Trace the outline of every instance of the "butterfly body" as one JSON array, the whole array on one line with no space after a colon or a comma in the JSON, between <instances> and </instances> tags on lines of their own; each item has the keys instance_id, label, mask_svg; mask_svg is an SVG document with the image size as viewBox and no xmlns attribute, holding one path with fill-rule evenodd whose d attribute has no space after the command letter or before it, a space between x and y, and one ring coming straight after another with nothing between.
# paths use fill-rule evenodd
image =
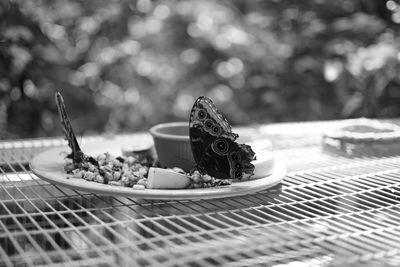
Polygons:
<instances>
[{"instance_id":1,"label":"butterfly body","mask_svg":"<svg viewBox=\"0 0 400 267\"><path fill-rule=\"evenodd\" d=\"M255 155L250 146L234 142L238 138L238 134L233 133L230 125L225 118L217 109L209 98L202 96L197 99L193 106L190 117L189 129L192 152L199 171L221 179L239 179L243 178L245 174L250 175L254 172L254 166L250 162L255 159Z\"/></svg>"}]
</instances>

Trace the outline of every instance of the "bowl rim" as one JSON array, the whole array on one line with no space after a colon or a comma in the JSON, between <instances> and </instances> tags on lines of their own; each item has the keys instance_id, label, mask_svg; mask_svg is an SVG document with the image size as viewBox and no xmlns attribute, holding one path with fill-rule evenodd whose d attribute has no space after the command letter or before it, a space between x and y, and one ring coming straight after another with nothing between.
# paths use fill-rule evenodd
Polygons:
<instances>
[{"instance_id":1,"label":"bowl rim","mask_svg":"<svg viewBox=\"0 0 400 267\"><path fill-rule=\"evenodd\" d=\"M165 128L169 128L180 127L185 126L189 128L189 122L185 122L181 121L183 122L175 122L161 123L154 126L150 128L149 132L154 138L158 138L171 140L182 141L189 141L189 135L185 136L186 135L182 135L168 134L159 132L159 130Z\"/></svg>"}]
</instances>

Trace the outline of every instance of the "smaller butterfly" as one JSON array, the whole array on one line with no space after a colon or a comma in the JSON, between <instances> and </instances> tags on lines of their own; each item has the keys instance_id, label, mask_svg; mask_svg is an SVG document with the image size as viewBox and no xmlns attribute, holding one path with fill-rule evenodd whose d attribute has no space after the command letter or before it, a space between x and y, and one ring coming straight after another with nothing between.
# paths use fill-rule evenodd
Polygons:
<instances>
[{"instance_id":1,"label":"smaller butterfly","mask_svg":"<svg viewBox=\"0 0 400 267\"><path fill-rule=\"evenodd\" d=\"M239 144L235 141L238 137L238 134L232 132L231 126L226 119L217 109L211 100L205 96L201 96L195 102L191 110L189 126L190 140L193 156L199 171L221 179L240 179L252 175L254 171L254 165L250 163L255 159L255 153L249 145Z\"/></svg>"},{"instance_id":2,"label":"smaller butterfly","mask_svg":"<svg viewBox=\"0 0 400 267\"><path fill-rule=\"evenodd\" d=\"M58 91L55 95L56 102L58 109L59 114L65 137L68 142L68 146L70 147L72 151L67 157L73 160L73 163L76 169L80 163L88 161L94 165L98 166L98 162L94 158L83 153L78 143L76 136L74 132L67 112L65 106L63 98L61 94Z\"/></svg>"}]
</instances>

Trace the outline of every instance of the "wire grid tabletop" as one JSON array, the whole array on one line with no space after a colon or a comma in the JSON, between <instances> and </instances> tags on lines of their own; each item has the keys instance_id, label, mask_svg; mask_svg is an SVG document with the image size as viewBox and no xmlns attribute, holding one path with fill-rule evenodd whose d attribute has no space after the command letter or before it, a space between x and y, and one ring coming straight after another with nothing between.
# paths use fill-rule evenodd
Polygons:
<instances>
[{"instance_id":1,"label":"wire grid tabletop","mask_svg":"<svg viewBox=\"0 0 400 267\"><path fill-rule=\"evenodd\" d=\"M73 190L49 184L41 180L30 172L28 162L36 154L49 148L66 144L61 138L8 141L0 142L0 266L35 266L39 265L104 266L298 266L400 266L400 156L369 155L351 158L324 152L321 147L322 132L338 127L339 121L305 123L277 124L249 128L257 137L270 138L273 142L275 149L287 155L288 173L282 184L255 194L218 199L167 201L104 196ZM104 137L87 137L96 141ZM134 133L124 137L136 138Z\"/></svg>"}]
</instances>

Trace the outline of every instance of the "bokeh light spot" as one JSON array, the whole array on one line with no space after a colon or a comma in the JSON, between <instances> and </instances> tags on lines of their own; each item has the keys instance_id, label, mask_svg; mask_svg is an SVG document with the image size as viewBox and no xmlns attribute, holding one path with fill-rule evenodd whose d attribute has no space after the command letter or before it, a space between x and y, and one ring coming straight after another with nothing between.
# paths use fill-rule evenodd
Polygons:
<instances>
[{"instance_id":1,"label":"bokeh light spot","mask_svg":"<svg viewBox=\"0 0 400 267\"><path fill-rule=\"evenodd\" d=\"M80 71L76 71L69 75L69 79L68 79L71 84L78 87L84 85L85 81L85 74L84 74Z\"/></svg>"},{"instance_id":2,"label":"bokeh light spot","mask_svg":"<svg viewBox=\"0 0 400 267\"><path fill-rule=\"evenodd\" d=\"M140 95L137 89L133 87L130 88L128 88L124 93L124 98L126 102L130 104L134 104L140 101Z\"/></svg>"},{"instance_id":3,"label":"bokeh light spot","mask_svg":"<svg viewBox=\"0 0 400 267\"><path fill-rule=\"evenodd\" d=\"M400 24L400 12L395 12L397 13L392 14L392 18L393 22L398 23L396 24Z\"/></svg>"},{"instance_id":4,"label":"bokeh light spot","mask_svg":"<svg viewBox=\"0 0 400 267\"><path fill-rule=\"evenodd\" d=\"M200 58L200 54L198 50L196 49L191 48L184 50L180 55L181 60L185 63L188 64L193 64L197 62Z\"/></svg>"},{"instance_id":5,"label":"bokeh light spot","mask_svg":"<svg viewBox=\"0 0 400 267\"><path fill-rule=\"evenodd\" d=\"M192 23L190 23L187 28L187 32L190 36L194 38L202 36L201 35L201 31L197 25L198 24Z\"/></svg>"},{"instance_id":6,"label":"bokeh light spot","mask_svg":"<svg viewBox=\"0 0 400 267\"><path fill-rule=\"evenodd\" d=\"M191 13L194 6L191 2L187 1L179 1L176 6L176 10L180 15L185 16L190 14Z\"/></svg>"},{"instance_id":7,"label":"bokeh light spot","mask_svg":"<svg viewBox=\"0 0 400 267\"><path fill-rule=\"evenodd\" d=\"M222 50L224 50L230 48L231 44L232 44L230 40L229 39L222 35L218 35L215 40L215 43L218 48Z\"/></svg>"},{"instance_id":8,"label":"bokeh light spot","mask_svg":"<svg viewBox=\"0 0 400 267\"><path fill-rule=\"evenodd\" d=\"M116 100L120 97L122 89L121 87L120 87L116 84L110 81L105 81L103 84L102 92L104 96L111 100Z\"/></svg>"},{"instance_id":9,"label":"bokeh light spot","mask_svg":"<svg viewBox=\"0 0 400 267\"><path fill-rule=\"evenodd\" d=\"M137 73L142 76L149 76L153 71L153 65L148 61L141 61L137 66Z\"/></svg>"},{"instance_id":10,"label":"bokeh light spot","mask_svg":"<svg viewBox=\"0 0 400 267\"><path fill-rule=\"evenodd\" d=\"M198 23L196 23L199 29L203 31L208 31L212 29L214 24L214 22L212 18L210 17L208 13L201 13L198 17L197 22Z\"/></svg>"},{"instance_id":11,"label":"bokeh light spot","mask_svg":"<svg viewBox=\"0 0 400 267\"><path fill-rule=\"evenodd\" d=\"M79 52L82 52L88 49L90 44L90 43L89 39L87 35L83 35L81 36L77 39L76 48Z\"/></svg>"},{"instance_id":12,"label":"bokeh light spot","mask_svg":"<svg viewBox=\"0 0 400 267\"><path fill-rule=\"evenodd\" d=\"M149 12L151 10L152 6L152 4L150 0L138 0L136 6L138 11L145 13Z\"/></svg>"},{"instance_id":13,"label":"bokeh light spot","mask_svg":"<svg viewBox=\"0 0 400 267\"><path fill-rule=\"evenodd\" d=\"M63 40L66 36L66 34L65 27L60 25L49 23L45 23L42 28L42 29L47 36L54 40Z\"/></svg>"},{"instance_id":14,"label":"bokeh light spot","mask_svg":"<svg viewBox=\"0 0 400 267\"><path fill-rule=\"evenodd\" d=\"M190 110L192 106L192 104L195 100L193 96L189 94L185 93L182 93L177 96L174 107L173 108L173 112L176 116L181 117L182 117L183 114L187 114Z\"/></svg>"},{"instance_id":15,"label":"bokeh light spot","mask_svg":"<svg viewBox=\"0 0 400 267\"><path fill-rule=\"evenodd\" d=\"M99 25L98 21L95 18L91 17L85 17L81 19L80 18L79 24L80 22L80 30L88 34L93 34L98 29Z\"/></svg>"},{"instance_id":16,"label":"bokeh light spot","mask_svg":"<svg viewBox=\"0 0 400 267\"><path fill-rule=\"evenodd\" d=\"M234 70L234 73L237 74L242 72L244 68L243 61L238 58L234 57L228 60L229 64L231 64Z\"/></svg>"},{"instance_id":17,"label":"bokeh light spot","mask_svg":"<svg viewBox=\"0 0 400 267\"><path fill-rule=\"evenodd\" d=\"M144 26L145 26L146 32L150 34L156 34L161 31L162 25L162 24L160 20L151 18L147 20Z\"/></svg>"},{"instance_id":18,"label":"bokeh light spot","mask_svg":"<svg viewBox=\"0 0 400 267\"><path fill-rule=\"evenodd\" d=\"M396 9L397 5L394 1L390 0L386 2L386 5L387 9L392 10L390 11L394 11Z\"/></svg>"},{"instance_id":19,"label":"bokeh light spot","mask_svg":"<svg viewBox=\"0 0 400 267\"><path fill-rule=\"evenodd\" d=\"M208 94L208 95L214 102L219 103L224 103L228 102L232 99L233 95L233 91L232 90L229 86L223 84L219 84L214 87L211 90Z\"/></svg>"},{"instance_id":20,"label":"bokeh light spot","mask_svg":"<svg viewBox=\"0 0 400 267\"><path fill-rule=\"evenodd\" d=\"M134 55L138 53L140 51L141 47L140 43L136 41L132 40L128 40L120 44L120 48L122 52L128 55Z\"/></svg>"},{"instance_id":21,"label":"bokeh light spot","mask_svg":"<svg viewBox=\"0 0 400 267\"><path fill-rule=\"evenodd\" d=\"M80 71L87 77L89 77L98 76L100 72L98 65L92 62L88 62L80 67L79 70Z\"/></svg>"},{"instance_id":22,"label":"bokeh light spot","mask_svg":"<svg viewBox=\"0 0 400 267\"><path fill-rule=\"evenodd\" d=\"M248 42L248 38L246 33L242 30L236 27L232 26L228 26L224 28L224 34L231 42L236 44L243 45L247 43Z\"/></svg>"},{"instance_id":23,"label":"bokeh light spot","mask_svg":"<svg viewBox=\"0 0 400 267\"><path fill-rule=\"evenodd\" d=\"M26 80L23 85L23 90L25 95L32 98L36 96L37 92L38 92L36 87L32 81L30 80Z\"/></svg>"},{"instance_id":24,"label":"bokeh light spot","mask_svg":"<svg viewBox=\"0 0 400 267\"><path fill-rule=\"evenodd\" d=\"M146 35L145 27L143 22L142 20L134 19L130 19L128 22L128 27L129 33L132 37L136 38L140 38Z\"/></svg>"},{"instance_id":25,"label":"bokeh light spot","mask_svg":"<svg viewBox=\"0 0 400 267\"><path fill-rule=\"evenodd\" d=\"M324 63L324 76L327 81L331 82L336 80L342 72L343 70L343 66L341 62L339 61L335 61L331 60Z\"/></svg>"},{"instance_id":26,"label":"bokeh light spot","mask_svg":"<svg viewBox=\"0 0 400 267\"><path fill-rule=\"evenodd\" d=\"M16 101L20 99L21 97L21 92L19 88L17 87L13 87L10 93L10 96L11 100Z\"/></svg>"},{"instance_id":27,"label":"bokeh light spot","mask_svg":"<svg viewBox=\"0 0 400 267\"><path fill-rule=\"evenodd\" d=\"M108 47L103 48L99 55L99 57L100 61L104 64L109 64L115 61L116 57L116 52L114 48L108 46Z\"/></svg>"},{"instance_id":28,"label":"bokeh light spot","mask_svg":"<svg viewBox=\"0 0 400 267\"><path fill-rule=\"evenodd\" d=\"M164 5L158 5L154 10L154 16L158 19L162 20L168 18L170 14L170 8L168 6Z\"/></svg>"},{"instance_id":29,"label":"bokeh light spot","mask_svg":"<svg viewBox=\"0 0 400 267\"><path fill-rule=\"evenodd\" d=\"M219 75L225 78L228 78L234 75L238 74L243 71L244 66L242 61L240 59L236 58L231 58L227 61L218 63L216 70Z\"/></svg>"}]
</instances>

